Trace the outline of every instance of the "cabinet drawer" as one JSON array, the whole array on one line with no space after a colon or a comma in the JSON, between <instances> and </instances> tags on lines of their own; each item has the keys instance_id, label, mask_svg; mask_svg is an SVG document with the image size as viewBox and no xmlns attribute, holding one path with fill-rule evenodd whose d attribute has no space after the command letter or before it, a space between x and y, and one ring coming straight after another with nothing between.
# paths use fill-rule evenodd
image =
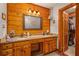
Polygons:
<instances>
[{"instance_id":1,"label":"cabinet drawer","mask_svg":"<svg viewBox=\"0 0 79 59\"><path fill-rule=\"evenodd\" d=\"M1 49L7 49L12 48L12 44L3 44L1 47Z\"/></svg>"},{"instance_id":2,"label":"cabinet drawer","mask_svg":"<svg viewBox=\"0 0 79 59\"><path fill-rule=\"evenodd\" d=\"M45 41L49 41L54 39L53 38L46 38Z\"/></svg>"},{"instance_id":3,"label":"cabinet drawer","mask_svg":"<svg viewBox=\"0 0 79 59\"><path fill-rule=\"evenodd\" d=\"M26 45L30 43L29 41L21 41L23 42L18 42L14 43L14 47L17 47Z\"/></svg>"},{"instance_id":4,"label":"cabinet drawer","mask_svg":"<svg viewBox=\"0 0 79 59\"><path fill-rule=\"evenodd\" d=\"M22 46L27 45L31 44L30 43L30 41L24 41L20 43Z\"/></svg>"},{"instance_id":5,"label":"cabinet drawer","mask_svg":"<svg viewBox=\"0 0 79 59\"><path fill-rule=\"evenodd\" d=\"M36 40L31 40L31 43L36 43L38 41Z\"/></svg>"},{"instance_id":6,"label":"cabinet drawer","mask_svg":"<svg viewBox=\"0 0 79 59\"><path fill-rule=\"evenodd\" d=\"M31 44L26 44L28 45L24 45L23 48L31 48Z\"/></svg>"},{"instance_id":7,"label":"cabinet drawer","mask_svg":"<svg viewBox=\"0 0 79 59\"><path fill-rule=\"evenodd\" d=\"M54 44L56 44L56 40L52 40L50 41Z\"/></svg>"},{"instance_id":8,"label":"cabinet drawer","mask_svg":"<svg viewBox=\"0 0 79 59\"><path fill-rule=\"evenodd\" d=\"M17 42L13 43L14 47L16 47L21 46L21 42Z\"/></svg>"},{"instance_id":9,"label":"cabinet drawer","mask_svg":"<svg viewBox=\"0 0 79 59\"><path fill-rule=\"evenodd\" d=\"M32 42L30 43L36 43L45 41L42 39L35 39L30 41Z\"/></svg>"},{"instance_id":10,"label":"cabinet drawer","mask_svg":"<svg viewBox=\"0 0 79 59\"><path fill-rule=\"evenodd\" d=\"M0 51L2 52L2 55L13 55L13 49L6 49L8 50L4 50Z\"/></svg>"}]
</instances>

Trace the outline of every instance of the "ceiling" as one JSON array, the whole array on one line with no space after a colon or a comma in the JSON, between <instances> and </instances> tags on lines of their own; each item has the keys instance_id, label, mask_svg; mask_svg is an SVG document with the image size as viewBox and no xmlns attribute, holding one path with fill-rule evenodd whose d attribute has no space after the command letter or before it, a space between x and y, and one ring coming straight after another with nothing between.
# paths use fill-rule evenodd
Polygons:
<instances>
[{"instance_id":1,"label":"ceiling","mask_svg":"<svg viewBox=\"0 0 79 59\"><path fill-rule=\"evenodd\" d=\"M58 7L56 8L60 7L63 8L61 7L68 5L70 3L34 3L34 4L45 7L50 9L54 8ZM65 11L68 13L70 13L75 12L75 8L70 8Z\"/></svg>"},{"instance_id":2,"label":"ceiling","mask_svg":"<svg viewBox=\"0 0 79 59\"><path fill-rule=\"evenodd\" d=\"M48 8L52 8L54 4L55 3L34 3L34 4L42 6Z\"/></svg>"},{"instance_id":3,"label":"ceiling","mask_svg":"<svg viewBox=\"0 0 79 59\"><path fill-rule=\"evenodd\" d=\"M51 9L54 7L58 6L67 5L69 3L34 3L34 4L45 7Z\"/></svg>"}]
</instances>

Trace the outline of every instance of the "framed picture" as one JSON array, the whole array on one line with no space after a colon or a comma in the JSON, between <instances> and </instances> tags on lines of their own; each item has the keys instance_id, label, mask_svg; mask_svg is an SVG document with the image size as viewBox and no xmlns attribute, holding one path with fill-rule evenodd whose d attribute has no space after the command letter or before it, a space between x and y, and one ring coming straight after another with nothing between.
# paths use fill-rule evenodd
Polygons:
<instances>
[{"instance_id":1,"label":"framed picture","mask_svg":"<svg viewBox=\"0 0 79 59\"><path fill-rule=\"evenodd\" d=\"M6 18L6 16L3 12L2 14L2 19L5 20Z\"/></svg>"}]
</instances>

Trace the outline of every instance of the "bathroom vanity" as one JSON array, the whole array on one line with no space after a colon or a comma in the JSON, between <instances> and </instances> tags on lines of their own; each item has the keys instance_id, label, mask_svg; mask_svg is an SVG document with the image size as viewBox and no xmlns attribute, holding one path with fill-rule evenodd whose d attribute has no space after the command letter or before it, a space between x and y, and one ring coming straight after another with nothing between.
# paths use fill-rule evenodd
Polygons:
<instances>
[{"instance_id":1,"label":"bathroom vanity","mask_svg":"<svg viewBox=\"0 0 79 59\"><path fill-rule=\"evenodd\" d=\"M42 54L43 55L47 54L56 50L57 46L57 35L34 35L36 36L22 37L15 37L13 41L3 42L0 43L0 55L3 56L30 56L35 55L32 53Z\"/></svg>"}]
</instances>

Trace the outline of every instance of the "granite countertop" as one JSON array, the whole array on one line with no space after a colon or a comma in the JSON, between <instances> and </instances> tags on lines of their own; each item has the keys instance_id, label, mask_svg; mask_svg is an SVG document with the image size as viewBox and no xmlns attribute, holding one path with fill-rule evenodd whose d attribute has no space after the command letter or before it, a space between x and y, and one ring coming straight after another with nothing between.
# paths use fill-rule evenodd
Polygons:
<instances>
[{"instance_id":1,"label":"granite countertop","mask_svg":"<svg viewBox=\"0 0 79 59\"><path fill-rule=\"evenodd\" d=\"M15 37L10 39L6 39L8 40L4 42L0 42L0 44L3 43L10 43L20 41L28 40L29 41L30 40L43 38L54 37L58 37L58 35L56 34L52 34L54 35L35 35L23 37Z\"/></svg>"}]
</instances>

